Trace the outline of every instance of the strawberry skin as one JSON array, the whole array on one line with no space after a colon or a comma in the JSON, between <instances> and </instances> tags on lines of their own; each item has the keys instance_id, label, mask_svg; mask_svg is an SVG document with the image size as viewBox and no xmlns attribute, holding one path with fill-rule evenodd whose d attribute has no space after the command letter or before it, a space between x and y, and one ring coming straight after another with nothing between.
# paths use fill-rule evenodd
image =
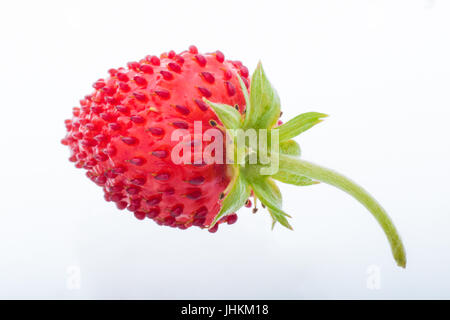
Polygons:
<instances>
[{"instance_id":1,"label":"strawberry skin","mask_svg":"<svg viewBox=\"0 0 450 320\"><path fill-rule=\"evenodd\" d=\"M203 132L220 123L216 115L202 99L203 97L237 107L242 114L246 104L238 79L240 75L248 88L248 69L239 62L226 60L221 52L199 54L196 47L192 46L179 54L172 51L158 56L148 56L138 62L129 62L127 68L110 69L108 78L100 79L93 84L95 91L80 101L80 107L73 108L73 118L66 121L67 135L61 142L70 148L72 154L69 160L75 163L75 167L86 169L88 177L105 191L105 200L115 202L119 209L128 209L139 219L151 218L158 224L185 229L191 226L208 227L221 208L221 197L230 180L230 175L225 164L174 164L170 157L172 149L180 141L171 141L172 132L177 129L187 129L195 143L193 131L194 121L201 121ZM234 223L238 217L234 214L224 218L220 222ZM218 228L211 228L212 233ZM207 144L203 142L203 150Z\"/></svg>"}]
</instances>

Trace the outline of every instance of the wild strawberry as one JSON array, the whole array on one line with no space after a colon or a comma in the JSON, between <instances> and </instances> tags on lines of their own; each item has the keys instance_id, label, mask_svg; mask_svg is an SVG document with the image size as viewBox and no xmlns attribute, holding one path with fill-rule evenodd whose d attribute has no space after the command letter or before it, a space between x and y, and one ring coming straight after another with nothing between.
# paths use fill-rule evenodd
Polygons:
<instances>
[{"instance_id":1,"label":"wild strawberry","mask_svg":"<svg viewBox=\"0 0 450 320\"><path fill-rule=\"evenodd\" d=\"M76 166L88 170L90 179L102 187L108 200L116 203L119 209L129 208L139 220L148 217L168 226L184 228L192 226L206 227L210 225L220 209L219 198L230 182L231 173L225 164L186 164L176 165L171 161L170 152L179 141L170 141L173 130L184 129L193 134L195 120L202 123L202 133L213 127L212 123L219 123L217 116L201 98L205 97L238 107L241 113L246 108L243 92L231 89L241 87L238 78L244 69L245 80L249 82L247 70L232 61L225 60L220 52L201 54L192 46L189 51L182 52L178 55L162 55L159 59L154 56L128 64L128 68L118 68L107 78L96 81L93 85L95 91L80 102L81 108L75 109L73 119L67 120L68 128L68 134L62 142L70 147Z\"/></svg>"},{"instance_id":2,"label":"wild strawberry","mask_svg":"<svg viewBox=\"0 0 450 320\"><path fill-rule=\"evenodd\" d=\"M399 265L405 267L406 261L403 246L394 226L384 210L366 191L347 178L333 171L300 159L300 148L293 138L321 121L326 115L314 112L304 113L283 124L280 120L280 100L259 63L250 83L248 69L239 61L226 60L222 52L201 54L194 45L177 55L174 51L157 56L148 56L142 60L128 63L127 68L110 69L108 78L99 79L93 84L94 92L84 97L73 111L73 118L64 122L68 133L61 143L70 147L72 153L69 159L78 168L86 169L88 178L104 189L106 201L115 202L118 209L129 209L138 220L153 219L157 224L184 229L195 226L216 232L220 223L234 224L237 219L236 211L243 206L251 207L250 195L254 195L256 213L256 199L269 212L274 222L291 229L287 215L281 208L281 194L274 180L301 186L314 185L320 181L336 186L360 201L376 218L388 237L394 257Z\"/></svg>"}]
</instances>

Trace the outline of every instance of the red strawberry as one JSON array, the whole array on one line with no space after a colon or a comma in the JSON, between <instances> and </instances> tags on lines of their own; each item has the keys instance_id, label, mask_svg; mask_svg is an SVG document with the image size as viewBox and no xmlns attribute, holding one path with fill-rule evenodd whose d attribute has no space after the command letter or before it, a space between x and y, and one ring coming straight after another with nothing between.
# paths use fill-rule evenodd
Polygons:
<instances>
[{"instance_id":1,"label":"red strawberry","mask_svg":"<svg viewBox=\"0 0 450 320\"><path fill-rule=\"evenodd\" d=\"M313 185L321 181L342 189L360 202L374 215L388 237L394 257L400 266L405 267L406 257L401 240L392 222L382 207L364 189L340 174L300 158L300 148L293 138L321 121L326 115L314 112L304 113L285 123L280 121L280 99L268 80L261 65L256 68L249 87L248 70L241 62L226 60L220 51L201 55L193 45L188 50L177 54L172 51L159 57L149 56L137 62L128 62L128 68L110 69L108 78L96 81L93 86L95 91L80 101L81 108L73 108L73 120L66 120L67 136L61 141L73 151L70 159L76 167L86 169L89 178L105 190L105 200L115 202L118 208L131 210L137 219L152 219L159 224L184 229L193 226L208 228L210 232L216 232L220 223L234 224L237 219L236 211L243 206L251 207L250 195L254 195L256 213L256 199L269 212L273 220L291 229L287 215L282 209L281 193L274 180L299 186ZM220 133L212 141L225 137L232 140L217 144L232 155L213 154L202 159L210 145L202 142L206 130ZM172 154L180 155L179 146L194 153L176 162ZM174 140L172 134L181 132L181 138L190 138L181 142ZM194 132L198 121L202 124L200 132ZM250 134L254 132L254 138L244 138ZM223 164L231 159L235 162Z\"/></svg>"},{"instance_id":2,"label":"red strawberry","mask_svg":"<svg viewBox=\"0 0 450 320\"><path fill-rule=\"evenodd\" d=\"M193 45L189 50L176 55L172 52L159 56L148 56L138 62L129 63L127 68L111 69L109 78L99 80L93 84L95 91L80 101L81 108L73 108L73 120L66 120L68 134L62 142L70 147L72 154L70 158L77 167L86 169L88 177L104 189L106 200L115 202L120 210L126 208L134 213L138 219L149 217L161 224L184 229L193 225L201 227L209 226L220 209L220 197L230 181L230 173L225 164L196 164L176 165L171 161L170 152L177 142L171 141L171 135L174 130L182 128L192 133L194 121L201 121L203 132L220 122L216 115L202 99L203 97L239 107L241 113L245 106L244 96L239 89L238 74L248 83L248 70L240 62L226 60L220 51L201 55Z\"/></svg>"}]
</instances>

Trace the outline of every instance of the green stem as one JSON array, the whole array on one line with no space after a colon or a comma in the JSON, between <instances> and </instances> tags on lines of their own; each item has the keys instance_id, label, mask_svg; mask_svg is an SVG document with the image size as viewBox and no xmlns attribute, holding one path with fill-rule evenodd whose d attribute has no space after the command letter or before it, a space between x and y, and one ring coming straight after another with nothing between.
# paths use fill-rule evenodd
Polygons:
<instances>
[{"instance_id":1,"label":"green stem","mask_svg":"<svg viewBox=\"0 0 450 320\"><path fill-rule=\"evenodd\" d=\"M344 176L330 169L325 168L304 160L284 155L280 155L280 166L285 170L290 170L294 173L303 175L308 177L334 186L348 193L356 199L370 211L381 226L387 237L390 244L393 256L399 266L405 268L406 264L406 254L400 237L392 221L386 212L382 207L368 192L351 180Z\"/></svg>"}]
</instances>

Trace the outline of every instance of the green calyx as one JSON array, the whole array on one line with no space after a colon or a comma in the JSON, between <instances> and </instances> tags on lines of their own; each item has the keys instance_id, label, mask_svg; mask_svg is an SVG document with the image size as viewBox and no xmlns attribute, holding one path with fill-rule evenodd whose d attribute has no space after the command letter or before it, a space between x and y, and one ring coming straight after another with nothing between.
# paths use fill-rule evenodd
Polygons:
<instances>
[{"instance_id":1,"label":"green calyx","mask_svg":"<svg viewBox=\"0 0 450 320\"><path fill-rule=\"evenodd\" d=\"M406 267L406 256L402 242L391 220L384 209L368 192L348 178L334 171L301 159L301 151L299 145L292 139L322 121L328 115L315 112L304 113L279 126L276 125L280 115L280 100L278 95L267 78L260 62L252 76L249 94L240 76L239 79L246 104L245 114L241 115L234 107L205 100L214 111L226 130L227 142L227 163L232 168L233 174L232 180L225 191L221 209L210 226L211 229L221 218L236 211L244 205L252 191L266 208L273 219L272 228L277 222L290 229L292 228L288 221L289 215L282 210L282 196L274 180L298 186L309 186L322 182L335 186L352 196L367 208L379 223L385 233L390 244L393 255L398 265L402 267Z\"/></svg>"}]
</instances>

